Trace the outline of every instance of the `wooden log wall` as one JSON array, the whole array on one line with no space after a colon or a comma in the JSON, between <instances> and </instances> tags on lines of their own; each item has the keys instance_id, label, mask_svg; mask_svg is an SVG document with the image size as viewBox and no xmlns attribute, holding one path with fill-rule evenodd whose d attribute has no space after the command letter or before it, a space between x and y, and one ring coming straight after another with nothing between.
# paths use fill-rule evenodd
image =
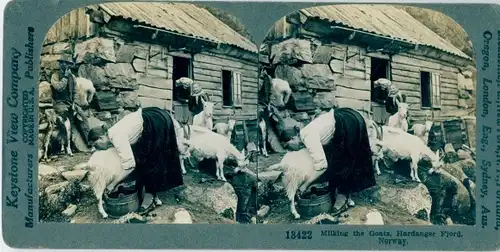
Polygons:
<instances>
[{"instance_id":1,"label":"wooden log wall","mask_svg":"<svg viewBox=\"0 0 500 252\"><path fill-rule=\"evenodd\" d=\"M412 118L417 122L423 122L426 116L429 118L436 118L447 119L442 117L452 117L453 113L446 113L446 112L459 110L458 73L458 68L448 63L415 55L404 54L394 55L391 60L392 80L407 96L408 102L410 105L410 111ZM441 109L429 109L421 107L420 86L420 71L434 72L439 74L441 81L440 85L441 89Z\"/></svg>"},{"instance_id":2,"label":"wooden log wall","mask_svg":"<svg viewBox=\"0 0 500 252\"><path fill-rule=\"evenodd\" d=\"M220 119L224 121L226 116L233 112L231 107L222 107L222 70L227 70L241 73L242 89L242 100L243 104L241 108L235 108L237 118L243 120L251 120L256 119L257 111L258 76L258 62L252 62L213 53L203 52L194 56L193 67L193 76L195 81L201 84L206 93L213 94L213 100L220 102L215 106L214 115L214 120Z\"/></svg>"},{"instance_id":3,"label":"wooden log wall","mask_svg":"<svg viewBox=\"0 0 500 252\"><path fill-rule=\"evenodd\" d=\"M48 44L65 41L75 38L83 38L91 35L89 29L89 24L88 15L85 14L84 8L79 8L71 11L63 16L54 23L47 33L43 45Z\"/></svg>"},{"instance_id":4,"label":"wooden log wall","mask_svg":"<svg viewBox=\"0 0 500 252\"><path fill-rule=\"evenodd\" d=\"M371 57L383 58L390 60L392 80L408 98L412 119L416 122L423 122L426 117L442 120L454 117L450 111L459 111L459 106L458 75L459 71L457 67L447 62L410 54L406 53L395 55L391 57L377 53L367 53L365 49L357 46L333 43L328 46L333 47L333 58L331 62L331 66L336 76L336 89L335 93L339 106L347 106L362 110L371 111L379 109L385 111L385 107L370 101L370 97L371 87L370 83L371 63ZM420 71L425 71L439 73L441 80L441 109L427 109L421 107L420 88Z\"/></svg>"}]
</instances>

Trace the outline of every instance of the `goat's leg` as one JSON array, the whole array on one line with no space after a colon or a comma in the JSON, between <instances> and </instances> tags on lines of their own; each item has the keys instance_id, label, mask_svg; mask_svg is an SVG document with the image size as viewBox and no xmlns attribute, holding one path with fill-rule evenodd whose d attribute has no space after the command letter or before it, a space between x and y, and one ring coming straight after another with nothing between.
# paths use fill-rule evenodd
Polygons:
<instances>
[{"instance_id":1,"label":"goat's leg","mask_svg":"<svg viewBox=\"0 0 500 252\"><path fill-rule=\"evenodd\" d=\"M44 154L43 159L46 160L48 159L48 148L50 143L52 132L53 130L51 126L49 126L49 129L45 137L44 148Z\"/></svg>"},{"instance_id":2,"label":"goat's leg","mask_svg":"<svg viewBox=\"0 0 500 252\"><path fill-rule=\"evenodd\" d=\"M327 169L325 169L318 171L314 171L309 177L299 188L299 190L300 194L304 193L312 183L318 179L326 170Z\"/></svg>"},{"instance_id":3,"label":"goat's leg","mask_svg":"<svg viewBox=\"0 0 500 252\"><path fill-rule=\"evenodd\" d=\"M352 199L350 193L348 196L347 203L349 207L354 207L355 205L355 203Z\"/></svg>"},{"instance_id":4,"label":"goat's leg","mask_svg":"<svg viewBox=\"0 0 500 252\"><path fill-rule=\"evenodd\" d=\"M381 175L381 172L379 166L379 161L378 157L375 157L373 161L374 161L374 167L377 175Z\"/></svg>"},{"instance_id":5,"label":"goat's leg","mask_svg":"<svg viewBox=\"0 0 500 252\"><path fill-rule=\"evenodd\" d=\"M180 163L182 174L185 174L183 175L187 174L184 163L184 159L183 157L179 157Z\"/></svg>"},{"instance_id":6,"label":"goat's leg","mask_svg":"<svg viewBox=\"0 0 500 252\"><path fill-rule=\"evenodd\" d=\"M297 211L295 205L295 196L296 194L295 193L293 194L289 197L290 203L290 208L291 212L293 215L295 219L300 219L301 216L300 215Z\"/></svg>"},{"instance_id":7,"label":"goat's leg","mask_svg":"<svg viewBox=\"0 0 500 252\"><path fill-rule=\"evenodd\" d=\"M227 181L225 177L224 176L223 167L224 169L224 157L222 155L218 155L217 162L216 167L217 165L217 178L223 181Z\"/></svg>"},{"instance_id":8,"label":"goat's leg","mask_svg":"<svg viewBox=\"0 0 500 252\"><path fill-rule=\"evenodd\" d=\"M118 184L119 183L125 179L132 173L134 169L125 169L127 170L123 170L119 175L115 176L115 177L113 180L106 188L109 192L112 192L113 190Z\"/></svg>"},{"instance_id":9,"label":"goat's leg","mask_svg":"<svg viewBox=\"0 0 500 252\"><path fill-rule=\"evenodd\" d=\"M158 206L162 205L162 202L159 198L157 194L158 193L154 193L154 197L153 200L155 205Z\"/></svg>"},{"instance_id":10,"label":"goat's leg","mask_svg":"<svg viewBox=\"0 0 500 252\"><path fill-rule=\"evenodd\" d=\"M104 209L103 204L103 200L104 188L98 186L94 188L95 195L97 199L98 203L98 210L100 214L101 214L103 218L107 218L108 216L108 215Z\"/></svg>"},{"instance_id":11,"label":"goat's leg","mask_svg":"<svg viewBox=\"0 0 500 252\"><path fill-rule=\"evenodd\" d=\"M66 153L71 156L73 156L73 154L71 148L71 124L69 119L68 117L64 123L64 124L66 131Z\"/></svg>"},{"instance_id":12,"label":"goat's leg","mask_svg":"<svg viewBox=\"0 0 500 252\"><path fill-rule=\"evenodd\" d=\"M418 176L418 167L419 157L415 155L414 155L410 158L412 158L410 174L412 180L420 183L421 182Z\"/></svg>"},{"instance_id":13,"label":"goat's leg","mask_svg":"<svg viewBox=\"0 0 500 252\"><path fill-rule=\"evenodd\" d=\"M264 120L261 120L259 123L259 128L261 132L260 131L261 138L260 136L262 147L262 154L266 157L268 157L267 148L267 143L266 139L267 137L267 133L266 124Z\"/></svg>"}]
</instances>

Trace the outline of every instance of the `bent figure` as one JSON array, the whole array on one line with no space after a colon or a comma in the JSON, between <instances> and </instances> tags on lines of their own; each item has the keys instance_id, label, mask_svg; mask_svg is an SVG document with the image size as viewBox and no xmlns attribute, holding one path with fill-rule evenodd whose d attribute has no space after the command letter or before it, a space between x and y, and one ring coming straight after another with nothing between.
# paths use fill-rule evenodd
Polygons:
<instances>
[{"instance_id":1,"label":"bent figure","mask_svg":"<svg viewBox=\"0 0 500 252\"><path fill-rule=\"evenodd\" d=\"M148 107L146 108L140 108L136 111L127 115L106 131L106 127L99 127L92 129L89 135L89 140L96 148L101 150L106 149L112 146L115 147L120 157L122 168L126 170L135 168L137 175L137 180L136 184L140 191L145 186L146 194L143 198L141 193L139 193L139 199L142 204L140 211L142 213L149 211L155 205L161 205L161 202L157 195L158 192L165 191L183 184L181 166L179 158L179 153L174 125L168 111L154 107ZM126 179L121 177L120 181Z\"/></svg>"},{"instance_id":2,"label":"bent figure","mask_svg":"<svg viewBox=\"0 0 500 252\"><path fill-rule=\"evenodd\" d=\"M313 159L315 169L319 171L325 169L324 176L326 176L329 183L329 190L333 198L338 189L338 196L334 200L333 215L338 214L346 209L348 205L355 205L350 198L350 194L361 191L375 185L376 183L372 165L372 157L366 124L364 119L358 111L350 108L337 108L320 115L307 125L300 132L300 138ZM308 186L318 179L323 174L318 172L318 178L311 177L308 182L301 186L300 191L304 192Z\"/></svg>"}]
</instances>

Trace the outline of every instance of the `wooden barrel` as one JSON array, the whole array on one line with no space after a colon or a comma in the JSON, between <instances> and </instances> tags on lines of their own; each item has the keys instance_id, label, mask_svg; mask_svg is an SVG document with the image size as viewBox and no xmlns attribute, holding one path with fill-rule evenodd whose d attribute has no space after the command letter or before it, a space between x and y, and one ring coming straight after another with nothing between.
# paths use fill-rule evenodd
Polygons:
<instances>
[{"instance_id":1,"label":"wooden barrel","mask_svg":"<svg viewBox=\"0 0 500 252\"><path fill-rule=\"evenodd\" d=\"M462 117L463 122L464 121L468 138L469 146L472 148L476 148L476 117L474 116L466 116Z\"/></svg>"}]
</instances>

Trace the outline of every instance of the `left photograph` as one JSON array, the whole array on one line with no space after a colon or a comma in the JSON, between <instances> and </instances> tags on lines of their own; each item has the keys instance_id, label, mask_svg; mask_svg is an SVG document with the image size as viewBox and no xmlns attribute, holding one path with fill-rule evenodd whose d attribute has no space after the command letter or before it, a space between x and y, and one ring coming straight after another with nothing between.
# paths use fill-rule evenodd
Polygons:
<instances>
[{"instance_id":1,"label":"left photograph","mask_svg":"<svg viewBox=\"0 0 500 252\"><path fill-rule=\"evenodd\" d=\"M77 223L221 224L256 223L257 147L258 50L244 26L230 13L207 6L182 3L129 3L123 2L92 5L73 10L62 17L51 27L44 40L41 55L39 85L38 182L39 196L39 221Z\"/></svg>"}]
</instances>

